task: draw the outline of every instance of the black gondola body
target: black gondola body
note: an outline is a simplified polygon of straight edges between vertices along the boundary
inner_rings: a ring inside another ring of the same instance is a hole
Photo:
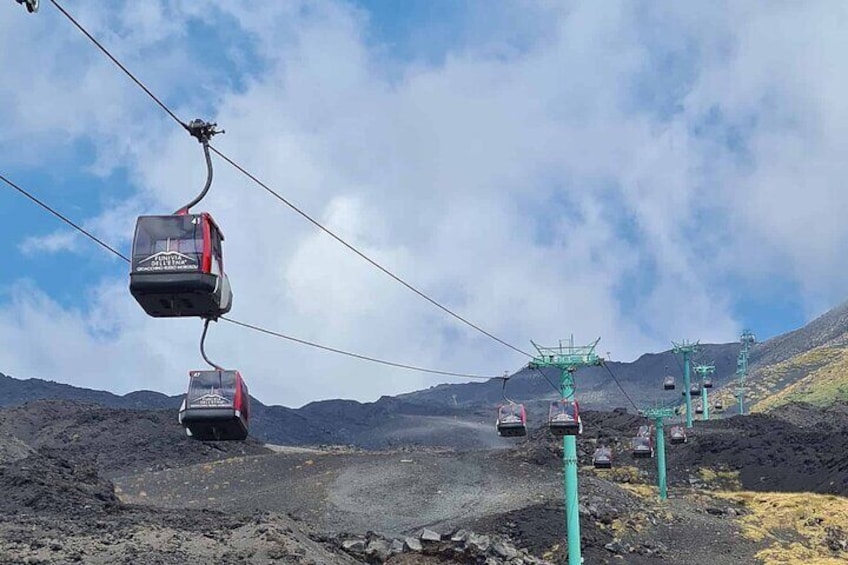
[[[663,385],[664,390],[674,390],[675,388],[675,380],[674,376],[669,375],[664,378]]]
[[[652,458],[654,455],[653,439],[649,436],[639,436],[632,438],[632,453],[634,458]]]
[[[132,263],[130,277],[130,292],[148,315],[155,317],[198,317],[216,319],[230,310],[232,305],[232,292],[223,265],[222,246],[223,236],[211,216],[206,212],[198,214],[180,214],[160,216],[142,216],[138,218],[133,242]]]
[[[226,370],[205,370],[203,371],[191,371],[188,391],[179,412],[179,421],[191,437],[203,441],[224,441],[243,440],[247,438],[249,427],[249,395],[247,386],[238,371]]]
[[[608,447],[599,447],[594,451],[593,458],[593,464],[594,468],[603,469],[610,469],[612,466],[612,449]]]
[[[692,384],[690,387],[690,395],[693,396],[700,395],[701,393],[701,389],[700,384],[695,383],[697,384]]]
[[[710,378],[706,378],[704,381],[703,386],[704,388],[709,389],[713,388],[713,383],[711,379]]]
[[[526,422],[526,412],[523,404],[510,403],[498,406],[498,416],[496,425],[499,436],[506,437],[518,437],[527,435]]]
[[[670,431],[670,444],[682,444],[687,442],[687,437],[683,426],[673,426]]]
[[[582,424],[579,414],[579,407],[576,401],[564,399],[551,402],[549,413],[549,428],[551,433],[556,437],[563,437],[569,435],[577,435],[582,433]]]

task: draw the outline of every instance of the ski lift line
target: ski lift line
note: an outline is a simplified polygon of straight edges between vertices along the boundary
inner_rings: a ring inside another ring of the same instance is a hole
[[[0,173],[0,180],[63,222],[93,241],[106,250],[128,263],[131,261],[128,257],[71,220],[33,195],[29,192],[10,180]]]
[[[606,363],[602,363],[602,365],[606,370],[612,378],[620,390],[637,412],[640,410],[638,406],[626,391],[617,378]]]
[[[57,0],[50,0],[53,5],[86,37],[93,43],[138,86],[159,106],[175,121],[188,131],[188,125],[184,122],[166,105],[155,95],[131,72],[115,57],[90,33],[68,12],[67,12]]]
[[[282,202],[356,254],[410,290],[461,322],[503,345],[519,353],[532,358],[533,356],[517,347],[506,342],[431,298],[423,292],[390,271],[347,242],[290,202],[213,146],[208,146],[219,156]],[[55,0],[50,0],[53,5],[83,34],[92,42],[175,121],[191,134],[191,126],[183,121],[115,57],[107,49]],[[204,150],[207,145],[204,141]]]
[[[442,371],[398,363],[371,357],[333,348],[282,334],[243,322],[228,318],[221,317],[231,323],[294,342],[352,357],[394,367],[439,375],[474,379],[489,380],[494,377],[456,372]],[[74,229],[86,236],[104,249],[128,263],[132,262],[129,258],[89,232],[27,191],[4,176],[0,173],[0,181],[2,181]],[[204,327],[204,332],[201,343],[201,353],[206,362],[217,368],[206,356],[204,350],[204,341],[208,319]]]
[[[551,387],[559,396],[561,394],[561,390],[553,384],[547,376],[537,367],[533,369],[540,374],[539,375],[543,377],[543,378]]]
[[[210,149],[225,161],[271,195],[294,211],[316,227],[367,262],[409,290],[462,323],[510,349],[531,358],[533,355],[501,339],[437,301],[385,267],[345,240],[269,186],[214,146],[210,145]]]
[[[426,373],[453,377],[486,380],[504,377],[496,377],[457,372],[437,370],[400,363],[359,354],[323,345],[277,332],[258,326],[250,324],[222,316],[220,319],[238,326],[271,336],[330,352],[388,366]]]

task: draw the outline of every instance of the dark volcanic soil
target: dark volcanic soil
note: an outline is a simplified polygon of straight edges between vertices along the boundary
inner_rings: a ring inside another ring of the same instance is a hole
[[[199,442],[187,437],[174,412],[170,410],[147,411],[105,408],[100,406],[69,401],[36,401],[17,407],[0,410],[0,454],[14,446],[19,457],[27,453],[19,448],[22,442],[31,448],[48,451],[53,449],[68,459],[93,459],[99,471],[105,474],[120,472],[162,469],[243,455],[261,454],[270,452],[254,438],[244,442]]]

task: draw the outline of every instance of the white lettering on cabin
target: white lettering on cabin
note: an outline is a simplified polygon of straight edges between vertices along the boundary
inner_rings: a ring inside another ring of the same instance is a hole
[[[138,272],[153,271],[192,270],[197,270],[198,266],[197,260],[189,256],[173,251],[163,251],[140,261],[135,270]]]
[[[210,407],[231,406],[232,402],[227,398],[215,392],[213,392],[199,397],[191,401],[191,407]]]

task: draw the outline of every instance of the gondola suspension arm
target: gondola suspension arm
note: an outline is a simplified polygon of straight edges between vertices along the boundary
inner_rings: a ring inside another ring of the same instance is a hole
[[[209,146],[209,142],[212,137],[219,133],[226,133],[222,130],[216,130],[217,123],[209,123],[199,119],[194,119],[188,125],[184,125],[187,131],[200,142],[203,148],[207,169],[207,178],[203,189],[193,200],[175,212],[175,214],[180,215],[188,214],[190,209],[201,201],[206,195],[211,187],[213,176],[213,170]]]
[[[205,351],[205,340],[207,333],[208,327],[211,320],[207,318],[204,321],[204,327],[201,338],[200,345],[200,351],[204,361],[217,371],[223,371],[224,369],[216,364],[210,360]]]

